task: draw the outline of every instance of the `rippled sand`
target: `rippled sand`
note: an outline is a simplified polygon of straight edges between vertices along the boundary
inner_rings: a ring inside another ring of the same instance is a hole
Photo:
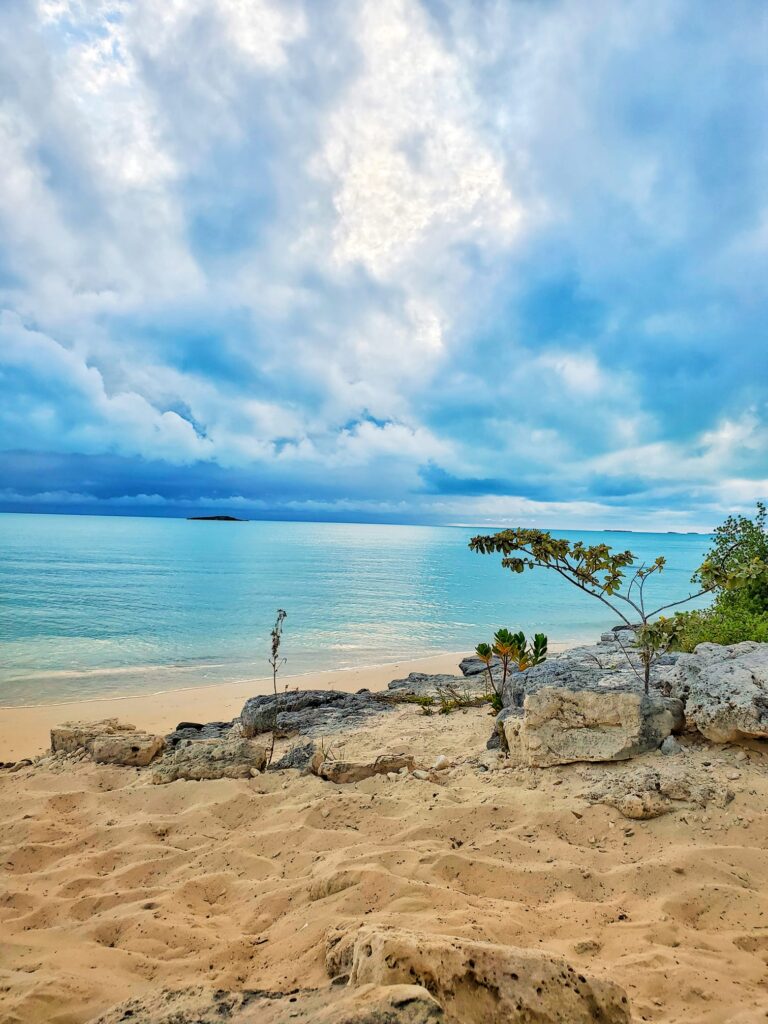
[[[0,808],[3,881],[0,886],[0,1021],[30,1024],[84,1022],[117,1002],[155,989],[205,983],[222,988],[258,987],[279,990],[324,983],[324,935],[335,924],[382,921],[414,929],[480,938],[560,953],[593,975],[611,978],[626,988],[637,1021],[757,1023],[768,1015],[768,756],[756,747],[729,785],[737,795],[727,808],[679,812],[647,822],[628,822],[614,810],[580,799],[597,767],[576,766],[533,773],[504,768],[484,748],[491,721],[484,709],[430,717],[411,707],[381,717],[345,739],[345,756],[406,748],[427,765],[441,752],[461,762],[436,782],[381,777],[341,788],[290,771],[249,780],[149,785],[147,773],[84,764],[59,773],[39,768],[0,774]],[[691,753],[688,764],[721,777],[734,773],[735,749]],[[477,757],[492,766],[482,772]]]

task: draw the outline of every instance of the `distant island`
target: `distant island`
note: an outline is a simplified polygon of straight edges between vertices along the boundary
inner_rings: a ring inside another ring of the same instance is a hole
[[[214,515],[210,516],[203,516],[187,517],[187,521],[212,521],[235,522],[245,522],[249,520],[242,519],[228,515]]]

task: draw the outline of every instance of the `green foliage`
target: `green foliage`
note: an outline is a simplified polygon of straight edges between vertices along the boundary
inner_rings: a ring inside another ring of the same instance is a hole
[[[764,502],[758,502],[754,519],[739,515],[731,516],[715,531],[713,544],[704,562],[693,577],[695,583],[714,582],[715,600],[711,608],[678,615],[679,649],[692,651],[698,643],[708,642],[727,645],[749,640],[768,643],[768,511]]]
[[[741,515],[728,517],[722,525],[715,530],[713,546],[708,553],[704,562],[694,575],[693,582],[704,584],[713,581],[717,592],[716,605],[721,608],[736,607],[759,615],[768,611],[768,511],[764,502],[758,502],[754,520]]]
[[[489,694],[488,702],[497,714],[503,709],[503,699],[501,695],[495,691]]]
[[[645,585],[651,575],[664,571],[665,558],[637,565],[632,551],[615,552],[606,544],[590,545],[554,537],[547,531],[525,528],[505,530],[495,534],[473,537],[469,547],[482,554],[502,554],[502,566],[517,574],[533,568],[548,568],[607,606],[630,628],[635,630],[646,692],[649,687],[651,666],[660,655],[676,645],[688,650],[701,641],[731,643],[746,639],[765,639],[768,617],[768,511],[764,503],[758,502],[755,520],[739,515],[729,517],[715,532],[713,546],[692,579],[699,591],[650,611],[646,605]],[[504,631],[504,643],[493,647],[507,650],[505,666],[512,662],[521,667],[531,655],[535,657],[536,639],[530,656],[517,636]],[[717,595],[712,609],[665,617],[659,615],[706,593]],[[521,662],[515,652],[523,651]]]
[[[502,709],[503,692],[510,665],[515,665],[519,671],[523,671],[546,660],[548,643],[546,635],[541,633],[534,634],[533,642],[529,643],[523,631],[512,633],[509,629],[502,627],[494,635],[493,645],[483,642],[476,646],[475,653],[485,663],[488,678],[487,699],[496,712]],[[494,679],[491,667],[494,657],[498,657],[502,665],[502,680],[498,686]]]
[[[532,664],[535,665],[539,664],[546,660],[548,651],[548,639],[546,635],[542,633],[535,633],[531,650],[532,658]]]
[[[631,551],[615,552],[606,544],[588,546],[582,543],[554,537],[549,532],[533,529],[519,528],[506,530],[492,535],[476,536],[470,540],[470,549],[483,554],[498,553],[502,555],[502,566],[516,573],[522,573],[527,568],[545,567],[553,569],[583,589],[609,596],[620,590],[624,577],[624,571],[634,563],[635,559]],[[659,572],[664,568],[665,558],[659,557],[649,566],[642,566],[635,572],[638,582],[655,572]]]
[[[746,608],[717,603],[711,608],[684,613],[678,613],[678,634],[677,649],[688,652],[692,651],[700,643],[712,643],[729,645],[749,640],[768,644],[768,611],[761,613],[753,612]]]
[[[548,644],[548,640],[545,634],[539,633],[535,634],[533,642],[529,643],[522,630],[515,635],[515,649],[512,660],[516,664],[519,671],[523,671],[546,660]]]
[[[649,563],[637,564],[632,551],[615,552],[606,544],[591,545],[553,537],[548,531],[520,528],[472,538],[469,548],[482,554],[497,553],[502,555],[502,566],[517,574],[535,568],[545,568],[555,572],[576,587],[599,600],[609,608],[631,629],[636,629],[645,691],[649,690],[652,663],[674,642],[668,625],[651,627],[652,620],[662,612],[692,599],[719,586],[730,586],[735,571],[724,567],[717,553],[703,571],[700,591],[650,611],[646,607],[645,587],[650,577],[663,571],[666,563],[661,556]],[[627,653],[627,659],[634,672],[640,674]],[[633,571],[627,582],[629,569]]]

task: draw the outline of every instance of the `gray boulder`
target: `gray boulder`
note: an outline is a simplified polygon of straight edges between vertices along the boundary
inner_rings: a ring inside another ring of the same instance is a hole
[[[448,674],[426,674],[412,671],[407,678],[392,680],[388,685],[389,690],[402,695],[427,696],[434,696],[440,689],[455,688],[462,692],[469,687],[483,689],[482,678],[459,676]]]
[[[248,778],[264,770],[267,758],[265,746],[244,739],[237,738],[225,740],[216,739],[193,742],[185,740],[159,762],[153,771],[152,783],[165,784],[180,780],[200,781],[227,778],[239,779]]]
[[[670,735],[662,742],[660,749],[663,755],[670,756],[674,756],[685,753],[685,749],[674,736]]]
[[[229,734],[233,727],[233,721],[216,721],[203,724],[184,721],[178,724],[174,730],[165,737],[167,745],[172,748],[176,746],[183,740],[223,739]]]
[[[510,752],[515,758],[531,766],[544,767],[581,761],[591,762],[620,761],[657,748],[670,733],[681,729],[684,722],[682,702],[676,699],[644,694],[635,690],[577,690],[555,687],[542,689],[527,695],[522,716],[510,716],[503,720],[502,725]]]
[[[275,771],[289,769],[296,769],[303,770],[308,768],[316,752],[316,747],[313,741],[308,741],[307,743],[295,745],[288,750],[280,759],[269,766],[268,771]]]
[[[386,712],[392,708],[387,702],[368,690],[353,694],[341,691],[305,690],[253,697],[246,701],[240,716],[243,737],[250,738],[270,731],[275,728],[279,735],[320,735],[357,725],[371,715]]]
[[[470,656],[463,659],[459,664],[459,668],[464,676],[474,676],[483,673],[487,674],[487,670],[485,662],[476,656]],[[491,664],[492,671],[501,667],[501,663],[499,657],[493,657]]]
[[[744,642],[739,644],[728,646],[707,643],[699,644],[692,653],[679,655],[671,676],[671,692],[685,700],[687,721],[711,741],[720,743],[736,741],[746,738],[768,738],[768,643]]]

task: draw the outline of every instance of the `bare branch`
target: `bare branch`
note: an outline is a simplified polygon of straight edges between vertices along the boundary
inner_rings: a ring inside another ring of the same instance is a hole
[[[713,591],[717,588],[714,585],[703,589],[697,593],[693,594],[690,594],[682,599],[665,605],[648,614],[647,619],[651,619],[653,617],[670,608],[679,606]]]

